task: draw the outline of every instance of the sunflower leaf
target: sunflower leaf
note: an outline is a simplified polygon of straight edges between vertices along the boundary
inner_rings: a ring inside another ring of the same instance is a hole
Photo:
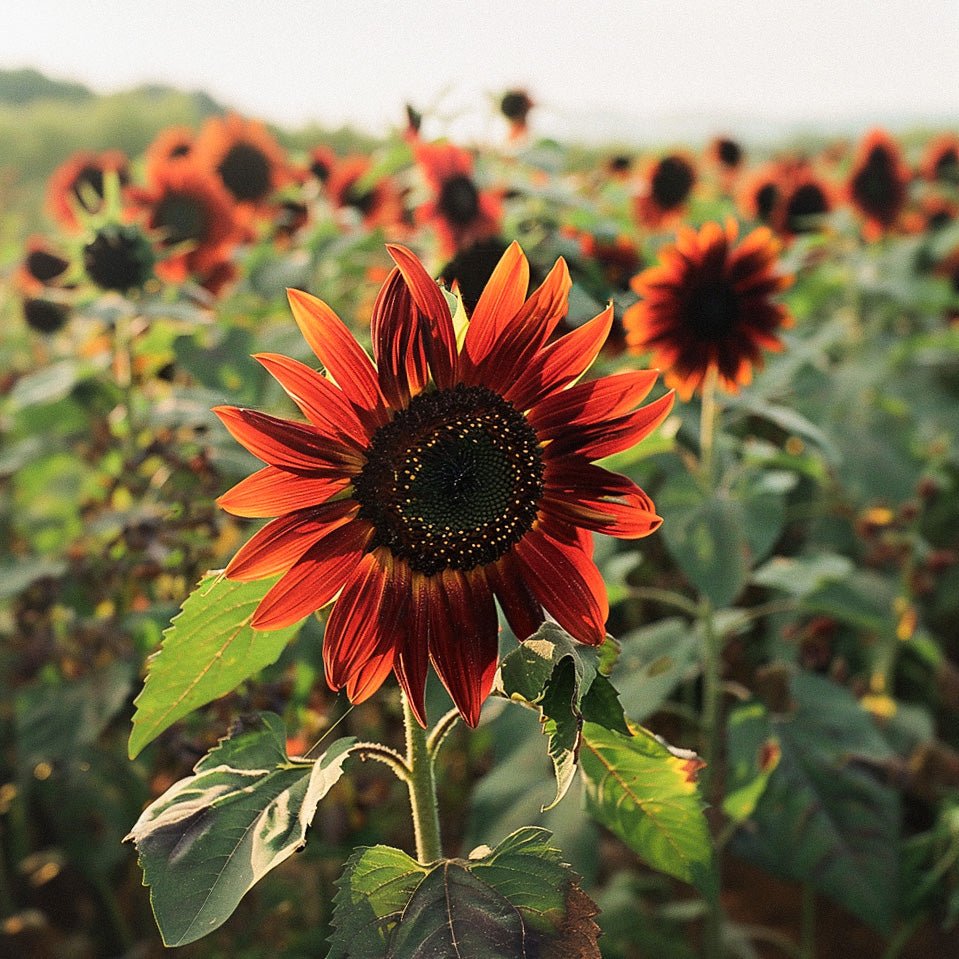
[[[473,853],[469,860],[442,860],[429,866],[420,865],[398,850],[382,846],[357,850],[346,865],[335,900],[329,959],[412,959],[426,955],[456,955],[468,959],[559,959],[599,959],[596,906],[580,889],[577,877],[551,844],[549,831],[527,826],[510,835],[492,851],[485,847]]]
[[[695,781],[695,772],[701,764],[697,758],[678,755],[654,736],[638,727],[630,737],[593,723],[586,723],[583,730],[580,771],[585,784],[587,808],[590,814],[654,867],[669,875],[691,883],[706,895],[714,894],[717,880],[712,857],[712,845],[701,799]]]
[[[243,681],[274,662],[299,629],[298,625],[274,631],[255,631],[249,624],[254,610],[276,578],[245,583],[226,580],[219,572],[209,572],[185,601],[180,612],[165,631],[162,646],[149,660],[144,687],[136,699],[128,750],[131,759],[168,727],[194,710],[232,691]]]
[[[618,646],[610,637],[598,651],[578,644],[558,624],[547,622],[532,636],[503,659],[494,692],[539,710],[544,734],[548,737],[548,752],[553,764],[557,787],[555,797],[542,811],[552,808],[564,797],[574,778],[578,761],[583,721],[588,720],[630,734],[616,691],[604,673],[611,667],[618,653]]]
[[[247,724],[208,753],[194,768],[194,774],[177,782],[147,808],[126,838],[135,843],[159,930],[166,946],[181,946],[207,935],[228,919],[247,891],[262,877],[303,845],[318,803],[341,776],[354,739],[338,739],[315,761],[288,758],[285,727],[278,716],[268,713]]]

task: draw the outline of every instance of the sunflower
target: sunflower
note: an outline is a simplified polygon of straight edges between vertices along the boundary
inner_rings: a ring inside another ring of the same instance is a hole
[[[212,118],[206,121],[194,145],[193,152],[198,162],[216,172],[236,202],[253,211],[269,211],[265,203],[273,192],[289,182],[291,175],[284,151],[261,122],[231,114],[223,118]]]
[[[636,197],[634,210],[638,220],[647,227],[658,228],[679,216],[691,193],[696,180],[696,171],[693,162],[683,154],[675,153],[663,157],[650,167],[647,174],[645,191]]]
[[[48,288],[62,285],[70,265],[70,261],[51,246],[43,236],[31,235],[25,245],[25,255],[14,277],[15,286],[23,295],[36,296]]]
[[[321,184],[325,185],[328,181],[337,161],[334,153],[328,146],[318,145],[310,153],[308,168],[308,173]]]
[[[251,624],[262,631],[291,625],[336,599],[326,623],[323,654],[328,684],[357,703],[369,697],[393,670],[420,722],[425,725],[424,686],[431,661],[466,723],[475,726],[498,664],[497,600],[515,636],[528,639],[548,613],[582,644],[602,643],[608,609],[605,586],[591,558],[591,530],[626,538],[645,537],[661,524],[650,499],[635,483],[590,462],[636,444],[666,417],[674,400],[671,393],[637,410],[657,379],[657,371],[634,371],[576,384],[599,352],[612,323],[612,308],[547,347],[548,339],[566,311],[571,280],[562,259],[527,301],[528,262],[514,243],[499,262],[464,331],[457,334],[443,295],[415,256],[404,247],[388,246],[395,263],[374,305],[371,327],[375,365],[329,306],[302,291],[289,291],[293,316],[328,375],[286,357],[268,353],[257,357],[288,393],[310,423],[280,419],[248,409],[226,407],[215,410],[233,437],[268,465],[219,498],[220,506],[239,516],[276,517],[243,546],[226,568],[226,576],[241,581],[282,574],[258,605]]]
[[[329,174],[326,184],[326,191],[330,201],[337,210],[352,211],[361,218],[364,226],[370,229],[393,226],[402,221],[402,204],[396,188],[387,176],[368,186],[362,180],[372,166],[371,158],[361,155],[354,155],[337,161]]]
[[[499,199],[488,191],[481,191],[473,178],[473,159],[468,151],[449,143],[415,144],[415,158],[432,192],[432,198],[416,210],[417,222],[432,224],[439,236],[442,256],[451,257],[459,251],[498,234],[501,220],[501,209]]]
[[[936,137],[928,143],[921,165],[922,176],[928,181],[949,183],[954,185],[959,184],[959,139],[956,135],[947,133]]]
[[[48,182],[46,202],[48,211],[57,222],[68,229],[75,230],[81,225],[77,217],[78,210],[91,214],[99,212],[103,205],[104,193],[104,177],[108,172],[117,175],[121,188],[129,184],[129,171],[127,158],[121,151],[111,150],[99,154],[87,151],[76,152],[53,171]]]
[[[471,316],[482,293],[508,246],[502,238],[495,236],[488,239],[480,241],[456,253],[454,257],[446,263],[440,272],[439,277],[449,288],[457,290],[462,298],[467,315]]]
[[[777,215],[775,219],[778,232],[784,237],[790,238],[797,235],[814,232],[819,229],[821,218],[832,210],[834,203],[830,187],[816,176],[807,168],[797,169],[793,176],[786,178]]]
[[[165,166],[171,162],[187,159],[192,155],[195,138],[195,134],[191,128],[186,126],[174,126],[163,129],[147,148],[145,152],[145,167],[147,179],[150,180],[154,178],[158,169]]]
[[[526,91],[521,89],[508,90],[501,98],[499,106],[501,114],[506,118],[509,124],[509,140],[514,141],[523,139],[528,131],[528,115],[535,105],[534,102]]]
[[[150,186],[132,191],[131,200],[143,212],[147,229],[159,236],[159,246],[169,254],[157,265],[158,275],[171,282],[183,282],[190,274],[203,275],[215,264],[227,258],[237,239],[236,207],[230,195],[218,177],[191,159],[171,161],[153,168]]]
[[[635,276],[632,289],[644,299],[627,310],[624,317],[628,343],[634,352],[652,351],[654,362],[668,369],[667,383],[676,387],[681,397],[689,398],[702,383],[708,370],[714,367],[724,387],[733,392],[750,381],[752,368],[762,365],[762,349],[781,350],[776,332],[793,321],[784,306],[771,302],[771,296],[789,285],[792,279],[777,272],[778,245],[769,228],[759,227],[734,246],[739,229],[731,219],[724,228],[716,222],[707,223],[699,230],[681,228],[676,243],[660,252],[661,263]]]
[[[906,203],[910,171],[904,161],[898,144],[889,134],[881,130],[874,130],[866,136],[860,144],[847,187],[849,199],[866,221],[864,232],[868,239],[874,239],[894,227]]]
[[[742,146],[735,140],[726,136],[719,136],[712,141],[707,149],[707,157],[716,165],[726,170],[735,171],[741,166],[744,158],[744,152]]]

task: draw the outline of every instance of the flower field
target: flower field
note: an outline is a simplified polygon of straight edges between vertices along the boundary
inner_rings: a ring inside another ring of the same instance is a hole
[[[590,150],[537,137],[534,98],[518,89],[498,99],[500,141],[464,144],[426,134],[438,121],[409,106],[391,135],[375,142],[286,133],[232,112],[158,126],[136,154],[112,145],[66,151],[31,190],[29,169],[0,168],[0,956],[149,959],[154,956],[379,959],[421,956],[659,959],[888,959],[959,954],[959,135],[862,130],[857,137],[758,148],[727,131],[704,143]]]

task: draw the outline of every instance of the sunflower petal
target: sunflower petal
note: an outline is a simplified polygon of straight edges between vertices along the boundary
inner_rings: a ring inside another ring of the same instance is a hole
[[[398,649],[394,664],[394,671],[414,714],[421,726],[426,727],[425,690],[429,661],[430,605],[436,601],[431,584],[434,579],[419,573],[411,573],[406,566],[406,587],[411,598],[410,623],[402,644]]]
[[[381,390],[392,408],[401,409],[407,406],[412,396],[422,391],[428,381],[427,352],[423,337],[424,332],[418,318],[409,288],[399,269],[394,268],[381,289],[374,304],[371,321],[371,334]]]
[[[217,499],[217,504],[226,511],[240,517],[257,518],[278,516],[325,502],[348,486],[351,477],[341,475],[314,477],[288,472],[272,466],[267,466],[241,481]]]
[[[487,579],[501,607],[512,632],[521,641],[532,635],[544,621],[543,609],[523,577],[522,567],[509,551],[497,562],[486,567]]]

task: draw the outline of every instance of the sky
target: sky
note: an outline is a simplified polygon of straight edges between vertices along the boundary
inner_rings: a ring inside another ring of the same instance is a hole
[[[277,123],[351,124],[379,134],[399,124],[407,101],[471,135],[489,134],[497,96],[510,87],[525,87],[539,106],[535,119],[541,133],[568,137],[582,128],[604,136],[620,128],[627,139],[668,118],[693,118],[693,122],[732,119],[775,125],[905,117],[959,118],[959,0],[591,0],[483,0],[476,2],[377,0],[173,0],[150,4],[129,0],[20,0],[7,6],[0,31],[0,67],[35,67],[59,78],[79,80],[104,93],[151,81],[205,90],[227,105]]]

